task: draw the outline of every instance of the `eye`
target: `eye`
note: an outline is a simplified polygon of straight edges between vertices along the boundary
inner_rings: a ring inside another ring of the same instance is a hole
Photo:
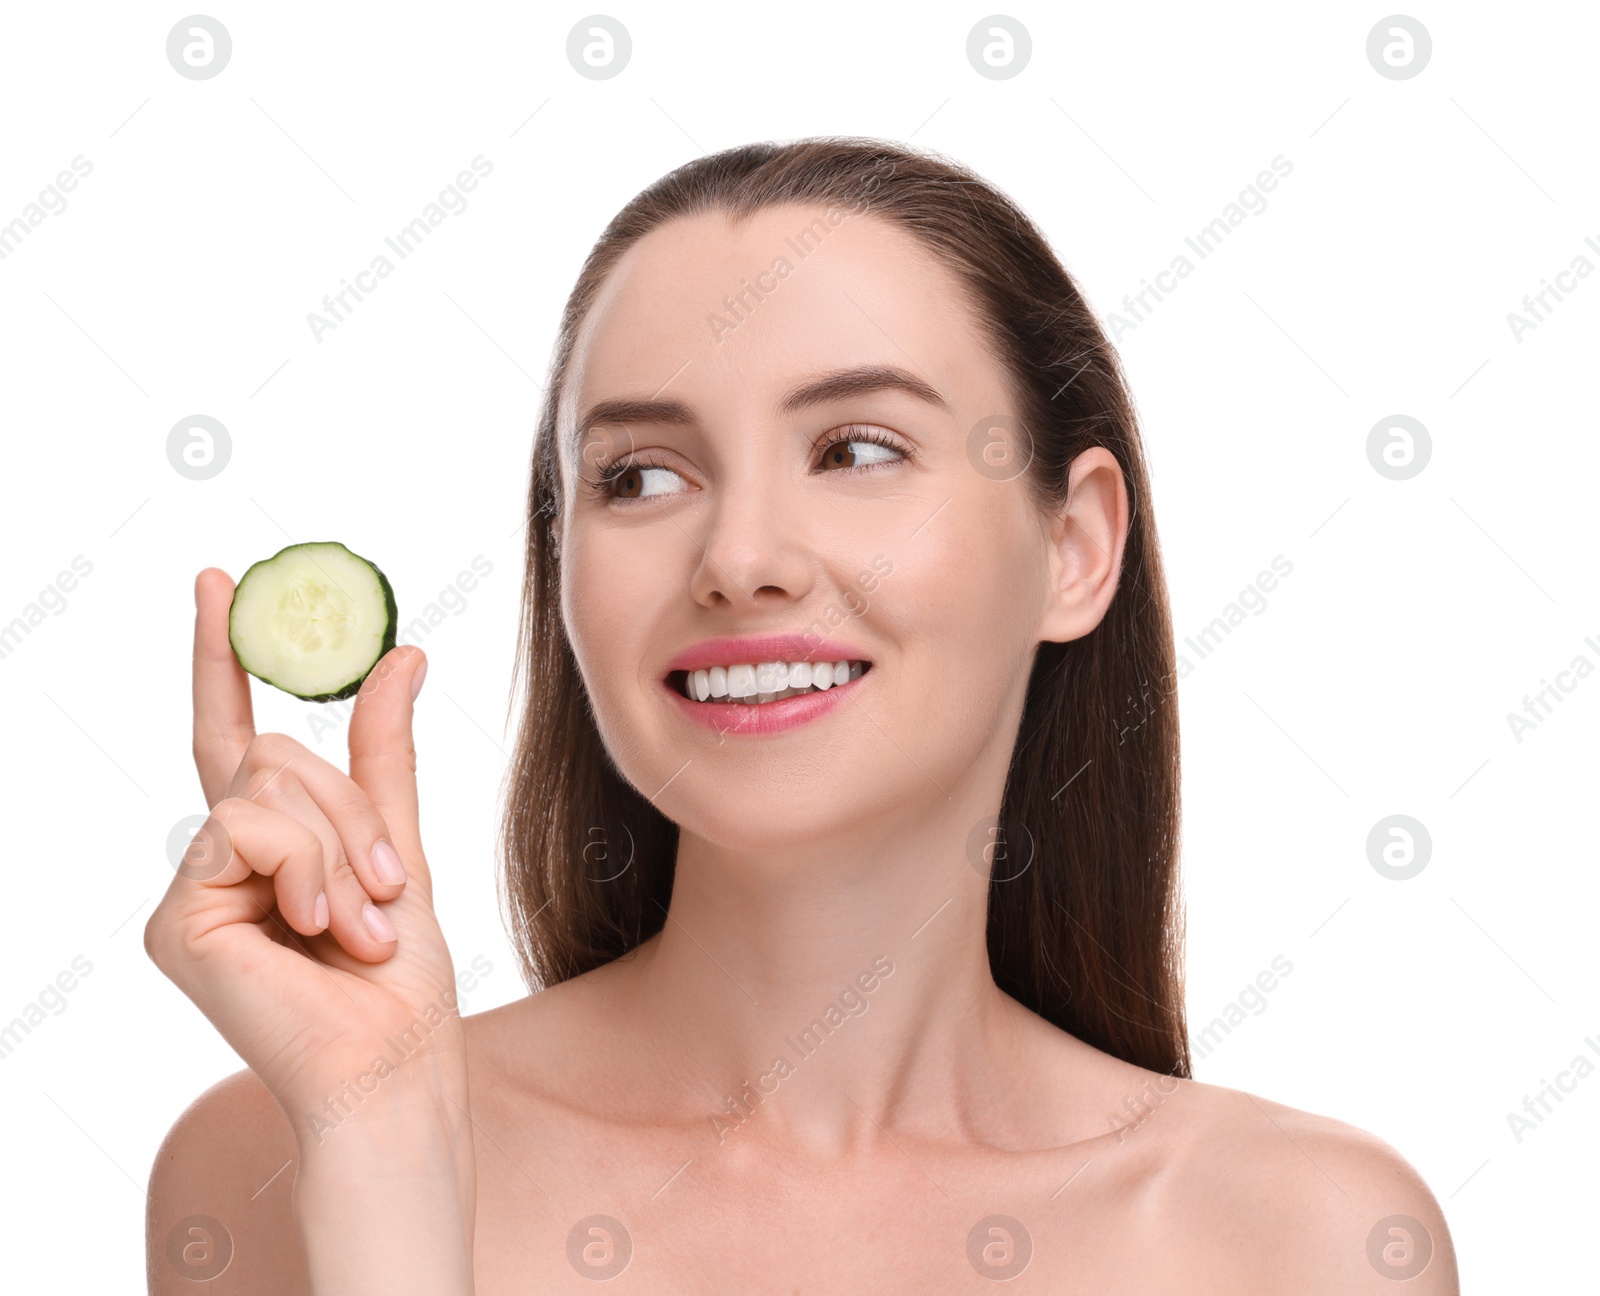
[[[618,500],[642,499],[683,492],[688,486],[677,472],[664,466],[645,463],[623,462],[602,469],[594,489],[596,494],[605,499]]]
[[[878,429],[861,426],[853,426],[830,431],[819,444],[823,446],[820,467],[827,470],[857,468],[870,468],[899,459],[909,459],[909,453]]]

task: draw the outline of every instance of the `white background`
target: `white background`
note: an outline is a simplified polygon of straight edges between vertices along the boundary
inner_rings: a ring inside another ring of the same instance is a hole
[[[624,200],[689,157],[752,140],[841,132],[911,140],[974,166],[1036,217],[1103,318],[1281,153],[1293,174],[1120,345],[1141,411],[1179,638],[1197,633],[1280,553],[1294,572],[1181,686],[1189,1009],[1198,1030],[1280,954],[1294,970],[1196,1074],[1373,1130],[1417,1165],[1446,1209],[1469,1290],[1553,1290],[1592,1272],[1599,1074],[1517,1142],[1506,1116],[1600,1037],[1595,955],[1595,674],[1518,743],[1505,718],[1580,653],[1600,667],[1600,610],[1590,560],[1600,462],[1592,397],[1600,274],[1517,340],[1505,318],[1600,235],[1595,165],[1597,12],[1591,5],[1425,6],[1433,60],[1409,81],[1378,76],[1364,50],[1381,6],[1019,6],[1033,61],[1013,80],[983,79],[965,58],[974,6],[621,5],[633,62],[613,81],[580,78],[566,60],[567,33],[589,10],[511,6],[214,6],[233,38],[232,62],[211,81],[180,78],[164,53],[181,8],[134,4],[8,7],[0,59],[0,223],[16,217],[79,154],[94,170],[0,265],[4,493],[0,625],[21,613],[78,554],[94,571],[0,665],[7,855],[0,1023],[18,1013],[79,954],[94,970],[0,1066],[7,1138],[5,1288],[142,1291],[144,1186],[159,1141],[184,1105],[240,1061],[143,954],[141,928],[169,879],[168,832],[204,806],[189,755],[192,577],[206,564],[241,571],[293,540],[338,538],[386,567],[407,620],[481,554],[494,570],[423,643],[432,664],[418,719],[425,831],[456,966],[483,955],[495,969],[465,1002],[475,1012],[524,994],[499,923],[491,858],[504,756],[530,437],[558,314],[584,253]],[[336,329],[315,340],[305,318],[480,153],[495,169],[451,217]],[[185,480],[166,461],[168,430],[193,413],[219,418],[233,438],[229,466],[210,481]],[[1434,445],[1424,472],[1393,482],[1367,462],[1368,430],[1396,412],[1422,420]],[[1367,832],[1391,813],[1423,821],[1434,851],[1420,875],[1397,883],[1368,864]],[[344,734],[312,735],[311,706],[257,685],[257,721],[342,760]]]

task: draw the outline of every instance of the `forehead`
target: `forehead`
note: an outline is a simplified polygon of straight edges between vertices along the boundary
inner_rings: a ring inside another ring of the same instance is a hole
[[[736,224],[720,211],[675,219],[652,231],[627,251],[608,276],[576,337],[560,425],[570,432],[580,413],[600,400],[670,394],[706,410],[708,416],[768,413],[798,378],[867,363],[910,369],[960,405],[1001,382],[975,309],[959,278],[914,236],[886,220],[840,208],[787,205],[762,209]]]

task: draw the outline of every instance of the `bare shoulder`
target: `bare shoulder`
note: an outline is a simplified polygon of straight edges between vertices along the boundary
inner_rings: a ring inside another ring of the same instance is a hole
[[[247,1069],[226,1077],[199,1096],[176,1120],[157,1152],[150,1178],[146,1221],[148,1290],[155,1296],[193,1292],[202,1281],[213,1296],[262,1291],[294,1296],[308,1292],[307,1274],[292,1211],[292,1188],[298,1151],[290,1121],[255,1073]]]
[[[1412,1296],[1459,1296],[1459,1283],[1452,1241],[1440,1205],[1418,1172],[1388,1142],[1347,1123],[1299,1110],[1234,1089],[1187,1081],[1186,1120],[1168,1124],[1169,1153],[1165,1190],[1173,1196],[1171,1218],[1186,1219],[1191,1262],[1206,1256],[1222,1272],[1238,1273],[1244,1259],[1262,1291],[1292,1290],[1305,1294],[1395,1291],[1392,1282],[1405,1281]]]

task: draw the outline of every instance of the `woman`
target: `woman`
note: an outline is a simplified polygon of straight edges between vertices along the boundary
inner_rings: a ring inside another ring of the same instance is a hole
[[[410,717],[427,665],[419,649],[395,648],[362,687],[349,727],[349,776],[282,735],[254,735],[248,685],[226,643],[229,578],[210,568],[196,580],[195,755],[212,817],[146,931],[147,949],[250,1065],[200,1098],[168,1135],[151,1180],[151,1290],[183,1291],[220,1264],[238,1291],[499,1293],[585,1289],[580,1276],[640,1291],[974,1291],[975,1274],[1038,1291],[1338,1292],[1458,1290],[1449,1233],[1429,1189],[1391,1148],[1351,1127],[1188,1078],[1176,895],[1178,737],[1168,608],[1137,427],[1114,352],[1038,230],[990,185],[946,161],[875,141],[825,139],[735,149],[683,166],[627,204],[590,255],[567,306],[534,452],[520,664],[528,687],[504,823],[504,892],[531,997],[461,1019],[419,830]]]

